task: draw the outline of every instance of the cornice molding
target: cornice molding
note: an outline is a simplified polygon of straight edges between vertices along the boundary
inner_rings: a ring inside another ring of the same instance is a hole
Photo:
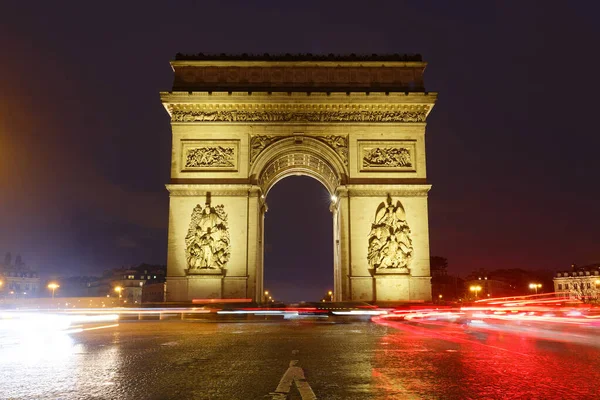
[[[171,197],[186,196],[204,196],[209,193],[213,196],[236,196],[247,197],[250,195],[255,195],[256,192],[261,190],[258,186],[249,184],[167,184],[166,187]]]
[[[387,104],[391,102],[433,104],[437,98],[438,92],[389,92],[375,90],[358,92],[334,92],[330,93],[299,91],[280,91],[275,90],[271,91],[176,91],[160,92],[160,96],[163,103],[182,103],[186,104],[203,102],[240,104],[244,102],[252,104],[264,101],[271,103],[281,103],[292,102],[297,105],[298,101],[313,103],[321,102],[325,104],[340,102],[360,101],[366,104],[379,102]]]
[[[357,185],[351,184],[346,186],[349,197],[355,196],[378,197],[391,195],[391,196],[414,197],[427,197],[428,193],[432,186],[429,184],[423,184],[419,185],[415,184],[393,185],[380,185],[376,184],[370,185]]]

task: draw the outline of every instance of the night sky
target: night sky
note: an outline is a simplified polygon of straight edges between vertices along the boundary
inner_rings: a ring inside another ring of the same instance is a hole
[[[169,196],[163,185],[169,181],[171,142],[169,119],[160,102],[159,91],[170,91],[173,76],[169,62],[176,53],[420,53],[428,63],[425,79],[427,89],[441,94],[430,116],[426,134],[430,193],[430,233],[432,254],[448,257],[451,273],[463,275],[477,268],[521,268],[552,271],[567,268],[572,263],[600,262],[600,130],[597,125],[599,6],[593,2],[474,1],[470,2],[415,1],[363,2],[342,1],[112,2],[0,2],[0,252],[21,253],[25,262],[46,274],[79,275],[101,273],[103,269],[146,262],[166,264],[166,234]],[[270,209],[266,221],[266,285],[281,299],[315,298],[332,285],[331,218],[324,188],[311,178],[293,177],[276,184],[268,199]]]

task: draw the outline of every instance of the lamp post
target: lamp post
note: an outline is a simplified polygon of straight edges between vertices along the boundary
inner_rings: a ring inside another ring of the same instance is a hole
[[[475,293],[475,299],[479,298],[478,297],[478,292],[482,290],[481,286],[477,285],[472,285],[474,286],[470,286],[469,290]]]
[[[269,292],[270,291],[266,290],[265,289],[264,294],[263,302],[267,302],[268,304],[269,300]]]
[[[119,299],[119,305],[121,305],[122,292],[123,288],[124,287],[119,286],[116,286],[114,289],[114,291],[118,293]]]
[[[530,289],[535,289],[535,294],[539,293],[538,292],[538,289],[542,287],[542,284],[536,283],[530,283],[529,286]]]
[[[333,301],[333,291],[329,290],[328,293],[330,303],[331,302]]]
[[[51,290],[52,290],[52,299],[54,299],[55,295],[55,290],[60,287],[58,284],[54,283],[49,283],[47,287]]]

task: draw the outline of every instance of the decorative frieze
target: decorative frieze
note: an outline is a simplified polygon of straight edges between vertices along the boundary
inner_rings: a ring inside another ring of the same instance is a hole
[[[378,206],[368,239],[368,261],[371,268],[377,272],[380,270],[390,270],[395,273],[406,274],[410,273],[409,265],[413,255],[413,248],[410,229],[406,220],[406,213],[400,201],[393,202],[391,196],[388,196],[387,203],[383,202]]]
[[[238,164],[238,152],[239,146],[238,141],[182,141],[182,171],[222,170],[227,171],[236,171]]]
[[[247,105],[238,107],[211,107],[206,105],[198,106],[171,104],[169,108],[172,122],[188,123],[197,122],[217,122],[246,123],[250,122],[271,123],[291,122],[314,123],[348,122],[355,123],[424,123],[431,105],[399,105],[384,107],[354,107],[346,105],[303,105],[299,106],[291,105],[264,105],[252,107]]]
[[[400,171],[416,171],[415,158],[415,141],[359,141],[359,159],[361,171]]]

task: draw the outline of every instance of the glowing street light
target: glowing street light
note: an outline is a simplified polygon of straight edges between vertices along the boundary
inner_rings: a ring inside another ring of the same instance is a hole
[[[477,299],[478,296],[478,292],[482,290],[482,287],[478,285],[472,285],[474,286],[470,286],[469,290],[475,293],[475,298]]]
[[[55,295],[55,290],[60,287],[58,284],[54,283],[49,283],[47,287],[51,290],[52,290],[52,299],[54,299]]]
[[[123,287],[120,286],[116,286],[114,289],[114,291],[118,293],[119,297],[120,300],[122,296],[122,293]]]
[[[537,294],[538,293],[538,289],[542,287],[542,284],[536,283],[530,283],[529,286],[530,289],[535,289],[535,293]]]
[[[329,300],[332,301],[333,301],[333,291],[329,290],[328,292]]]

